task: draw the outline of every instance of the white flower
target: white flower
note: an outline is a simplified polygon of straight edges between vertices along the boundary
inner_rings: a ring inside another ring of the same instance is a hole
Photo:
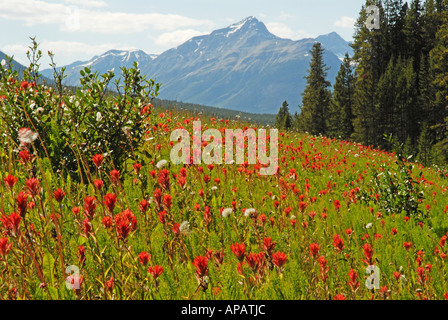
[[[222,211],[222,216],[223,218],[227,218],[229,215],[233,213],[233,209],[231,208],[227,208]]]
[[[38,133],[34,132],[28,128],[23,128],[19,130],[18,137],[21,144],[29,144],[36,140],[38,136]]]
[[[97,112],[96,117],[96,121],[99,122],[102,120],[102,114],[99,112]]]
[[[168,162],[169,161],[162,159],[164,160],[160,160],[156,165],[157,168],[160,169],[164,168]]]
[[[182,234],[187,234],[191,232],[190,227],[190,223],[187,221],[183,221],[180,226],[179,229]]]
[[[366,229],[370,229],[371,228],[373,224],[372,223],[368,223],[365,227]]]
[[[2,67],[6,65],[6,60],[4,59],[1,60],[1,65]]]
[[[290,220],[295,220],[296,218],[296,216],[295,215],[291,215]]]
[[[210,188],[212,189],[210,190],[214,191],[218,189],[218,187],[216,186],[214,186]]]
[[[244,213],[245,218],[246,217],[250,217],[256,213],[256,209],[252,208],[248,208],[250,209],[246,209]]]

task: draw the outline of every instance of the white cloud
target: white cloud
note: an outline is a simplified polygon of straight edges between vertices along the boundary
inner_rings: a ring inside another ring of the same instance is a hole
[[[144,31],[149,28],[157,30],[163,30],[172,31],[180,28],[204,26],[210,27],[214,25],[210,20],[199,20],[175,14],[145,13],[133,13],[115,12],[100,10],[90,10],[88,6],[97,8],[102,7],[103,1],[94,1],[82,0],[80,3],[83,7],[53,3],[39,0],[2,0],[0,3],[0,18],[11,20],[15,20],[24,21],[27,26],[43,24],[52,24],[59,25],[61,31],[74,31],[109,34],[130,34]],[[70,3],[74,2],[69,0]]]
[[[280,20],[291,20],[296,18],[296,16],[286,12],[282,11],[280,11],[280,15],[275,19]]]
[[[108,5],[105,1],[99,0],[65,0],[66,3],[73,5],[89,8],[99,8],[108,6]]]
[[[191,29],[186,29],[184,30],[178,30],[171,32],[164,33],[155,39],[155,43],[158,45],[168,47],[172,47],[177,46],[192,38],[196,36],[203,35],[204,33]]]
[[[290,27],[283,23],[276,22],[272,22],[270,23],[266,23],[266,26],[270,32],[279,37],[289,39],[296,40],[313,37],[314,36],[302,30],[294,30],[290,28]]]
[[[344,16],[340,19],[336,21],[335,21],[334,25],[338,27],[345,28],[353,28],[356,22],[357,21],[353,18],[345,16]]]

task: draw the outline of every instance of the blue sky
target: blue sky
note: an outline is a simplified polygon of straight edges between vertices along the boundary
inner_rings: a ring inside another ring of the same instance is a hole
[[[29,37],[35,36],[45,57],[42,61],[41,69],[48,68],[47,50],[52,50],[56,55],[56,63],[61,66],[79,60],[87,60],[110,49],[141,49],[148,53],[158,54],[180,44],[197,35],[207,34],[216,29],[222,28],[250,16],[254,16],[265,24],[272,33],[280,37],[298,40],[307,37],[313,37],[335,31],[348,41],[352,39],[354,22],[357,18],[364,0],[241,0],[163,0],[155,1],[134,0],[126,1],[110,0],[0,0],[0,7],[0,50],[15,57],[21,63],[27,63],[26,52],[30,42]]]

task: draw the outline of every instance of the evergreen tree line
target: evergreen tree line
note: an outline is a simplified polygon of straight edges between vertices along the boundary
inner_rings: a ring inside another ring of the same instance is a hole
[[[326,79],[328,69],[323,61],[323,49],[320,43],[314,44],[311,53],[312,57],[299,112],[291,116],[286,100],[276,117],[276,126],[283,129],[295,129],[317,135],[320,134],[331,137],[354,141],[386,150],[389,146],[383,135],[393,136],[396,141],[403,144],[406,154],[412,155],[425,165],[447,164],[448,158],[448,0],[414,0],[407,2],[400,0],[367,0],[363,6],[355,26],[355,32],[352,46],[354,50],[353,57],[345,56],[331,92],[331,85]],[[366,25],[370,12],[365,11],[369,5],[376,5],[380,10],[379,29],[371,29]]]

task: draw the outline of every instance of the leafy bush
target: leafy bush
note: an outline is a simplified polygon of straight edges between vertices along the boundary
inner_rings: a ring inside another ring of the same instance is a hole
[[[419,208],[420,203],[424,196],[420,183],[423,179],[417,180],[412,175],[413,169],[413,165],[407,162],[411,157],[405,158],[403,151],[403,144],[398,144],[393,140],[392,136],[386,137],[387,141],[391,144],[397,155],[396,166],[385,165],[381,165],[379,169],[375,170],[371,181],[373,185],[369,192],[364,194],[364,200],[372,200],[382,209],[388,213],[397,213],[406,212],[406,216],[422,214],[422,212]]]
[[[19,81],[19,74],[6,65],[0,67],[0,83],[6,93],[1,105],[3,117],[1,128],[8,136],[5,142],[17,148],[18,130],[25,127],[39,133],[39,139],[34,142],[35,151],[41,156],[46,156],[50,159],[54,171],[65,172],[78,179],[87,172],[93,155],[101,153],[108,156],[108,165],[119,171],[141,142],[148,125],[147,121],[151,108],[145,108],[158,93],[160,85],[152,79],[148,80],[140,72],[136,63],[131,69],[121,68],[122,76],[114,82],[117,92],[110,91],[111,81],[115,76],[112,70],[100,76],[87,67],[81,71],[81,87],[76,89],[75,94],[67,94],[67,89],[62,86],[64,69],[57,70],[55,64],[51,64],[54,70],[54,80],[47,86],[37,87],[36,83],[42,82],[38,63],[42,55],[35,40],[32,38],[33,43],[28,54],[30,66],[23,74],[23,79]],[[50,58],[54,56],[49,52]]]

